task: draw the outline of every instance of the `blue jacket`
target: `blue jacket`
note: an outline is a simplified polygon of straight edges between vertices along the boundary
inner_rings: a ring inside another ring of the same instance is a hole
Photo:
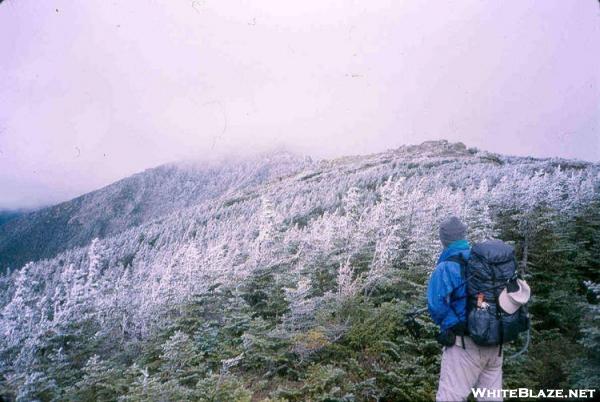
[[[438,260],[437,266],[431,276],[428,286],[428,310],[434,322],[439,325],[442,331],[446,330],[460,322],[466,322],[466,287],[461,276],[460,264],[452,261],[445,261],[451,256],[462,254],[465,259],[468,259],[470,254],[470,246],[468,242],[464,240],[460,240],[453,243],[443,251]]]

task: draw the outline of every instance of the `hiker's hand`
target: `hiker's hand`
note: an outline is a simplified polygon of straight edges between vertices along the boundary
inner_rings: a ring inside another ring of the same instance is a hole
[[[459,323],[455,325],[451,328],[450,329],[455,335],[462,336],[466,334],[467,330],[467,326],[465,322],[459,322]]]
[[[436,339],[442,346],[452,346],[455,344],[456,336],[452,330],[453,329],[449,329],[440,332],[437,334]]]

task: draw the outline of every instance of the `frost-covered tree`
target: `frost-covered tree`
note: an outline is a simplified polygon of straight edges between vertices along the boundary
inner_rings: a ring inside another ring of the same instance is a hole
[[[7,347],[15,347],[22,343],[34,328],[36,320],[35,302],[38,296],[37,292],[39,283],[36,279],[33,263],[27,263],[16,275],[14,287],[15,288],[13,296],[9,303],[4,308],[2,314],[2,319],[0,328],[7,343]]]
[[[126,392],[126,387],[122,380],[121,373],[107,362],[100,359],[98,355],[93,355],[88,360],[82,370],[83,377],[72,386],[66,389],[67,398],[78,400],[101,401],[106,402],[113,401],[120,395]]]
[[[486,180],[482,180],[478,187],[470,187],[466,190],[465,211],[464,215],[468,228],[468,236],[472,243],[479,242],[490,239],[496,238],[498,232],[495,227],[493,219],[491,215],[490,200],[490,193],[488,184]]]
[[[337,279],[337,295],[340,299],[344,299],[352,296],[362,289],[361,277],[356,277],[352,268],[348,260],[345,263],[340,265],[338,272]],[[370,281],[375,281],[379,278],[373,277],[369,277]]]
[[[434,207],[437,203],[437,196],[440,194],[438,190],[430,197],[425,194],[422,190],[416,189],[410,195],[411,205],[410,216],[409,220],[411,229],[409,236],[409,249],[404,261],[409,266],[420,267],[432,269],[435,261],[435,255],[439,253],[440,245],[437,233],[437,229],[438,225]]]
[[[289,307],[289,313],[285,320],[292,331],[299,329],[311,322],[314,312],[314,301],[310,300],[311,285],[308,278],[302,278],[297,284],[295,288],[285,288],[285,298]]]
[[[179,378],[183,381],[193,380],[194,377],[198,375],[197,360],[198,354],[193,340],[186,334],[178,330],[162,347],[162,353],[160,357],[162,361],[161,370],[170,374],[172,377]]]
[[[345,196],[344,201],[344,209],[349,221],[355,224],[359,222],[362,212],[362,208],[361,193],[360,189],[355,186],[351,186],[348,190]]]
[[[89,263],[87,273],[87,279],[85,287],[88,292],[95,294],[97,291],[99,286],[98,281],[100,280],[101,272],[102,247],[99,239],[95,237],[92,241],[89,247],[88,254]]]
[[[277,222],[275,210],[272,202],[266,197],[261,198],[261,215],[259,233],[257,241],[260,252],[266,253],[277,239]]]

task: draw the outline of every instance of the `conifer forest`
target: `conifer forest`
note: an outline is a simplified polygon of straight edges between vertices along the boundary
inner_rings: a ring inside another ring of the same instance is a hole
[[[504,388],[600,388],[600,165],[576,160],[507,156],[444,141],[432,141],[375,154],[319,160],[282,151],[210,162],[171,163],[140,173],[70,201],[7,219],[0,224],[0,401],[272,401],[433,401],[439,373],[441,350],[435,339],[436,327],[427,315],[417,316],[418,334],[405,325],[405,314],[426,306],[426,286],[442,247],[437,234],[440,221],[454,214],[467,223],[470,243],[497,237],[515,246],[520,273],[531,286],[531,341],[526,352],[514,358],[506,358],[522,348],[525,338],[505,346]]]

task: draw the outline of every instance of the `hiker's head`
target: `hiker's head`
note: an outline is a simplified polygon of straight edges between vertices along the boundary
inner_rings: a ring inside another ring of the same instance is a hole
[[[462,240],[466,238],[467,227],[458,217],[452,216],[444,221],[440,224],[439,232],[439,236],[442,243],[444,247],[448,247],[452,243],[458,240]]]

